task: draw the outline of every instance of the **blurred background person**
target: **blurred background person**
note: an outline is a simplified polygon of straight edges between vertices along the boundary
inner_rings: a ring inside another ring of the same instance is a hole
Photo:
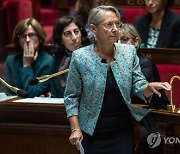
[[[49,81],[48,81],[34,85],[30,85],[29,82],[32,78],[41,76],[49,74],[49,63],[52,59],[52,56],[46,52],[45,53],[42,49],[43,45],[46,39],[46,34],[44,30],[38,21],[34,19],[30,18],[29,18],[18,22],[13,32],[13,42],[15,45],[16,53],[8,56],[5,62],[4,72],[3,77],[4,80],[11,85],[19,88],[24,90],[28,92],[28,97],[32,97],[36,96],[45,95],[49,90]],[[15,95],[8,88],[4,86],[3,90],[6,94],[11,95]]]
[[[174,0],[144,0],[148,13],[135,19],[134,24],[139,33],[142,40],[142,43],[148,48],[156,48],[160,47],[169,48],[180,48],[180,15],[172,12],[169,7],[174,3]]]
[[[75,17],[67,16],[61,17],[63,18],[58,19],[54,25],[53,34],[53,39],[52,41],[54,58],[51,64],[50,65],[51,73],[53,73],[64,70],[68,68],[70,63],[71,57],[73,51],[79,48],[90,44],[90,41],[87,35],[87,33],[83,25],[79,19]],[[66,73],[51,79],[51,93],[52,97],[64,97],[64,89],[65,91],[67,73]]]
[[[87,23],[88,15],[91,9],[98,6],[103,5],[110,5],[110,4],[112,5],[110,1],[111,0],[77,0],[76,5],[76,10],[71,12],[70,13],[71,16],[76,16],[80,19],[83,24],[84,25],[89,37],[90,38],[92,43],[96,42],[95,41],[95,36],[91,31],[89,28]],[[123,15],[121,10],[117,10],[120,12],[121,16],[121,21],[123,21]]]
[[[145,154],[151,151],[161,154],[163,153],[163,149],[162,144],[156,148],[153,149],[149,148],[149,146],[147,142],[147,139],[148,135],[157,131],[154,121],[150,117],[149,115],[142,120],[140,130],[140,148],[141,154]],[[141,69],[141,70],[145,77],[148,82],[161,82],[160,77],[158,70],[156,66],[152,61],[142,54],[137,51],[137,54],[139,58],[139,62]],[[125,44],[133,45],[138,49],[141,43],[141,39],[137,31],[133,25],[129,24],[123,24],[120,29],[120,35],[119,37],[120,43]],[[163,89],[160,90],[161,94],[161,97],[158,96],[154,94],[151,98],[148,104],[150,109],[163,109],[167,110],[167,106],[169,103],[169,101]],[[139,103],[144,103],[143,100],[137,98],[137,97],[132,101]]]
[[[139,62],[141,67],[142,72],[146,78],[148,82],[159,82],[161,81],[160,76],[158,70],[156,66],[152,61],[142,54],[138,52],[138,48],[139,48],[141,43],[141,39],[136,29],[133,25],[129,24],[122,24],[121,28],[120,29],[120,34],[119,39],[122,44],[127,44],[134,45],[137,49],[137,54],[139,58]],[[150,104],[150,108],[159,109],[167,109],[167,105],[169,104],[169,101],[166,95],[164,90],[160,90],[162,96],[160,99],[157,95],[153,95],[153,98],[152,96],[149,106]],[[143,101],[138,100],[141,102]]]

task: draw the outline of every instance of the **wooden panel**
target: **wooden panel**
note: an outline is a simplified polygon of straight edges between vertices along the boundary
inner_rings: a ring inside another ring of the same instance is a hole
[[[150,114],[151,116],[155,121],[158,127],[158,130],[162,137],[162,138],[165,137],[176,138],[180,139],[180,115],[179,113],[175,113],[164,111],[153,110]],[[179,154],[180,152],[180,143],[176,143],[166,144],[164,140],[160,141],[164,143],[164,150],[166,154]]]
[[[76,147],[71,145],[69,142],[70,129],[68,119],[67,121],[64,105],[56,104],[41,104],[19,103],[14,103],[10,101],[8,102],[1,102],[0,105],[0,153],[3,154],[54,154],[58,153],[63,154],[78,154]],[[180,137],[180,114],[175,113],[171,113],[163,110],[153,110],[150,114],[155,121],[158,126],[158,130],[162,136]],[[165,152],[168,152],[168,154],[178,154],[180,151],[180,145],[176,144],[170,145],[165,145]]]
[[[166,48],[155,48],[151,49],[147,48],[142,48],[138,49],[138,51],[139,52],[145,55],[149,58],[154,62],[158,64],[158,63],[165,64],[180,64],[180,49]]]
[[[144,0],[110,0],[114,5],[121,6],[144,6]]]
[[[19,103],[5,102],[1,102],[0,105],[0,153],[3,154],[54,154],[58,153],[65,154],[78,154],[78,151],[75,146],[72,146],[69,142],[70,128],[68,120],[67,121],[64,105],[53,104],[39,104]]]

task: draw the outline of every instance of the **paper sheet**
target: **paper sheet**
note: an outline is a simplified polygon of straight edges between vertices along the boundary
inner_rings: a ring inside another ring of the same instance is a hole
[[[79,141],[79,146],[80,154],[84,154],[84,149],[81,143]]]
[[[0,93],[0,102],[6,101],[12,99],[17,98],[17,96],[8,96],[4,93]]]
[[[24,103],[43,103],[58,104],[63,104],[64,102],[64,98],[55,98],[41,97],[36,97],[32,98],[26,98],[13,101],[13,102]]]

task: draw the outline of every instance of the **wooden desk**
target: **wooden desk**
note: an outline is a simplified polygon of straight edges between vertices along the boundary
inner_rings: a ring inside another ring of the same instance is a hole
[[[180,49],[170,48],[152,48],[154,49],[146,48],[139,48],[138,51],[139,52],[143,54],[149,58],[155,63],[158,64],[158,63],[163,64],[180,64]]]
[[[180,140],[180,113],[173,113],[165,111],[152,110],[150,114],[151,116],[155,121],[158,127],[158,131],[159,131],[162,137],[178,137]],[[164,148],[165,154],[179,154],[180,152],[180,143],[176,143],[171,144],[163,144],[165,145]]]
[[[64,110],[64,105],[48,104],[36,104],[20,103],[4,102],[0,102],[0,154],[59,154],[79,154],[75,147],[70,144],[69,141],[70,130],[69,123],[66,117],[65,108]]]
[[[12,101],[7,102],[0,102],[0,154],[58,154],[79,154],[75,147],[70,144],[69,141],[70,129],[68,119],[67,121],[64,105],[56,104],[41,104],[19,103],[12,103]],[[150,113],[154,119],[158,126],[159,131],[162,136],[176,137],[180,137],[180,114],[165,112],[167,111],[155,111],[155,110]],[[172,145],[166,145],[164,150],[170,154],[176,154],[180,152],[180,144]]]

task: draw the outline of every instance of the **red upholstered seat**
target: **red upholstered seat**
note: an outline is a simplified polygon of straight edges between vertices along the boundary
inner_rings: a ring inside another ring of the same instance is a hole
[[[29,0],[5,0],[3,3],[3,7],[6,11],[7,18],[8,32],[9,42],[11,42],[12,38],[13,31],[15,26],[19,21],[24,19],[27,18],[32,18],[33,14],[32,16],[32,2]]]
[[[176,8],[172,9],[172,11],[178,14],[180,14],[180,9],[174,9]]]
[[[43,27],[47,35],[47,38],[45,42],[45,45],[51,44],[53,32],[53,26],[51,25],[47,26],[49,25],[47,25]]]
[[[147,11],[145,8],[142,8],[138,7],[140,8],[136,8],[132,7],[134,8],[130,7],[120,7],[121,11],[122,9],[124,21],[122,22],[127,23],[133,23],[135,18],[148,12]]]
[[[41,22],[43,26],[50,26],[54,25],[54,23],[58,18],[59,17],[58,10],[54,9],[46,8],[41,8],[40,12],[41,16]]]
[[[59,17],[59,12],[57,8],[57,0],[51,0],[50,3],[50,5],[46,6],[42,6],[40,10],[40,13],[41,23],[44,28],[47,35],[47,40],[45,41],[45,45],[49,44],[50,42],[51,44],[53,30],[53,26],[55,22]]]
[[[176,75],[180,76],[180,65],[166,64],[156,64],[157,67],[160,74],[161,80],[164,81],[170,82],[171,77],[175,75]],[[173,89],[173,103],[177,106],[175,107],[180,107],[180,98],[179,93],[180,95],[179,91],[180,93],[180,80],[175,79],[172,86],[173,87],[172,91]],[[170,92],[166,92],[166,93],[168,97],[169,99],[170,97]]]

